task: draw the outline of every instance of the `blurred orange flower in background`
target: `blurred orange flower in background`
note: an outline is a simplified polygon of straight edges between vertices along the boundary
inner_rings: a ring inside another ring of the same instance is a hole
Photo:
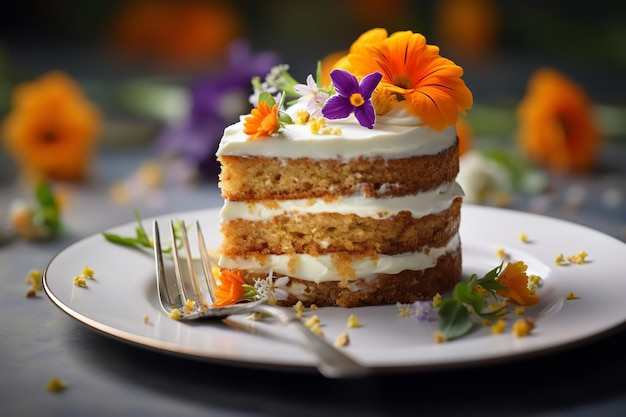
[[[473,138],[473,132],[471,126],[466,117],[460,116],[456,122],[456,126],[457,136],[459,140],[459,155],[462,156],[472,149],[474,141]]]
[[[500,13],[497,2],[493,0],[440,0],[435,3],[435,25],[437,38],[442,46],[448,50],[458,58],[462,57],[466,59],[480,59],[494,52],[498,44],[500,36]]]
[[[549,68],[543,68],[536,71],[529,80],[526,94],[517,107],[518,131],[518,146],[531,160],[552,169],[564,171],[587,170],[593,167],[602,137],[593,114],[592,103],[582,87],[556,70]]]
[[[227,2],[218,0],[210,1],[184,0],[175,1],[153,0],[136,0],[124,4],[112,21],[109,34],[113,52],[127,59],[143,59],[152,64],[160,65],[164,68],[178,70],[190,70],[203,68],[210,61],[221,57],[227,45],[242,32],[242,23],[236,8]]]
[[[74,181],[84,179],[91,164],[96,139],[101,123],[100,110],[85,97],[79,85],[63,72],[50,72],[35,81],[18,85],[13,91],[11,111],[3,120],[2,127],[3,142],[8,152],[16,161],[25,175],[39,179],[48,179]]]

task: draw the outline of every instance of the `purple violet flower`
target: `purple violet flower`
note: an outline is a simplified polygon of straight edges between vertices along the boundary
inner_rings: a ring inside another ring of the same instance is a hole
[[[382,78],[382,74],[378,72],[374,72],[364,77],[360,84],[355,76],[346,70],[341,70],[335,69],[330,74],[331,80],[336,89],[338,94],[331,97],[327,100],[322,109],[323,116],[329,119],[338,119],[345,118],[354,113],[356,118],[362,126],[372,129],[375,122],[375,110],[370,100],[374,90]]]
[[[437,320],[437,309],[433,305],[433,301],[417,301],[413,303],[413,315],[417,320],[421,322],[428,321],[433,321]]]
[[[239,120],[239,115],[249,110],[248,97],[250,90],[250,80],[255,76],[260,76],[265,74],[280,61],[279,56],[271,52],[253,53],[246,41],[235,41],[229,46],[227,67],[219,74],[212,73],[198,80],[190,89],[190,113],[177,124],[166,128],[156,139],[156,147],[159,152],[176,154],[198,169],[199,173],[208,179],[217,179],[219,167],[214,156],[225,127]]]

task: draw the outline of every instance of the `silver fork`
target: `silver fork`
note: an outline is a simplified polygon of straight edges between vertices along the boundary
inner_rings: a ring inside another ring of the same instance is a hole
[[[166,277],[158,223],[155,219],[153,227],[154,250],[156,267],[157,289],[161,306],[168,315],[175,309],[182,313],[180,320],[194,320],[202,318],[224,318],[231,315],[259,312],[264,313],[276,319],[291,330],[297,333],[302,346],[315,356],[317,370],[325,376],[331,378],[357,377],[367,374],[369,370],[311,331],[290,309],[266,304],[266,299],[224,307],[210,307],[214,300],[213,292],[217,285],[212,272],[212,262],[208,253],[200,224],[196,221],[199,248],[204,280],[200,280],[193,264],[193,259],[185,225],[183,221],[180,226],[182,245],[188,270],[184,273],[177,245],[174,221],[170,221],[171,243],[176,280],[176,288],[172,288]],[[196,304],[185,312],[187,300],[190,300]]]

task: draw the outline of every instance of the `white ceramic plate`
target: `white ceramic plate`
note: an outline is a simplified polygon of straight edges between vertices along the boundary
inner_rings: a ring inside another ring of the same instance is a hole
[[[463,270],[466,277],[476,272],[479,276],[501,263],[495,252],[501,247],[514,260],[523,260],[529,267],[529,271],[544,278],[540,304],[526,309],[526,315],[536,319],[536,327],[531,336],[516,339],[509,330],[515,316],[508,319],[508,329],[504,334],[492,335],[486,326],[459,340],[441,344],[434,343],[433,334],[437,329],[437,322],[421,322],[398,316],[396,306],[363,307],[350,309],[322,308],[315,312],[321,319],[325,335],[331,342],[341,332],[347,331],[351,341],[345,350],[356,359],[378,371],[397,372],[464,366],[509,359],[550,351],[598,336],[626,322],[623,274],[626,244],[596,231],[571,223],[531,214],[465,204],[462,211]],[[111,244],[98,234],[73,244],[55,256],[44,271],[43,280],[45,292],[54,303],[72,317],[92,328],[124,341],[167,352],[227,364],[285,370],[314,370],[312,357],[294,343],[291,335],[278,323],[247,320],[243,317],[232,317],[225,321],[195,322],[174,321],[162,313],[157,302],[152,254]],[[218,209],[202,211],[175,213],[169,217],[201,221],[209,246],[218,247]],[[558,254],[573,255],[583,250],[589,254],[587,263],[558,266],[554,262]],[[87,289],[73,286],[73,277],[81,273],[85,264],[95,271],[95,280],[87,282]],[[134,235],[135,223],[108,230],[123,235]],[[356,314],[363,327],[347,329],[345,324],[350,314]],[[530,240],[524,244],[518,237],[523,231]],[[564,299],[570,291],[580,298],[573,300]],[[152,221],[148,219],[143,223],[150,234]]]

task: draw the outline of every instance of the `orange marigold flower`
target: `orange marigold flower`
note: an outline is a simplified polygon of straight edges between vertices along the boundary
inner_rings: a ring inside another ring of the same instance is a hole
[[[473,104],[472,94],[461,78],[464,70],[448,59],[441,57],[437,46],[427,44],[423,35],[409,31],[396,32],[388,37],[386,29],[373,29],[360,36],[351,47],[348,55],[337,62],[336,68],[346,69],[359,78],[376,71],[381,72],[383,76],[378,88],[395,94],[408,103],[410,111],[427,125],[437,130],[455,124],[459,113],[464,114]]]
[[[5,118],[2,125],[2,133],[5,147],[27,175],[38,178],[74,181],[85,177],[92,158],[96,136],[100,128],[101,118],[99,109],[87,100],[79,86],[67,75],[61,72],[51,72],[32,82],[19,85],[13,90],[11,111]]]
[[[324,57],[321,62],[321,79],[320,86],[326,86],[330,85],[331,81],[330,77],[330,73],[335,66],[337,62],[347,54],[347,51],[337,51],[329,54]]]
[[[519,127],[518,136],[518,145],[531,159],[550,168],[561,170],[587,170],[593,166],[601,140],[601,134],[593,116],[592,105],[584,90],[577,84],[556,70],[547,67],[536,71],[529,80],[526,95],[516,108]]]
[[[514,263],[508,263],[506,267],[502,270],[498,278],[501,284],[502,284],[508,288],[501,290],[497,290],[497,293],[503,297],[511,300],[520,305],[528,305],[535,304],[539,301],[540,297],[534,294],[531,294],[528,285],[528,277],[526,273],[528,266],[522,261],[518,261]]]
[[[244,125],[244,133],[249,135],[248,140],[256,140],[264,137],[268,137],[279,130],[280,126],[278,118],[278,105],[275,103],[271,109],[266,102],[259,101],[257,107],[251,111],[251,115],[245,118]]]
[[[212,305],[212,307],[222,307],[234,304],[241,300],[245,292],[244,289],[245,282],[238,271],[222,270],[220,274],[220,283],[214,293],[216,300]]]

